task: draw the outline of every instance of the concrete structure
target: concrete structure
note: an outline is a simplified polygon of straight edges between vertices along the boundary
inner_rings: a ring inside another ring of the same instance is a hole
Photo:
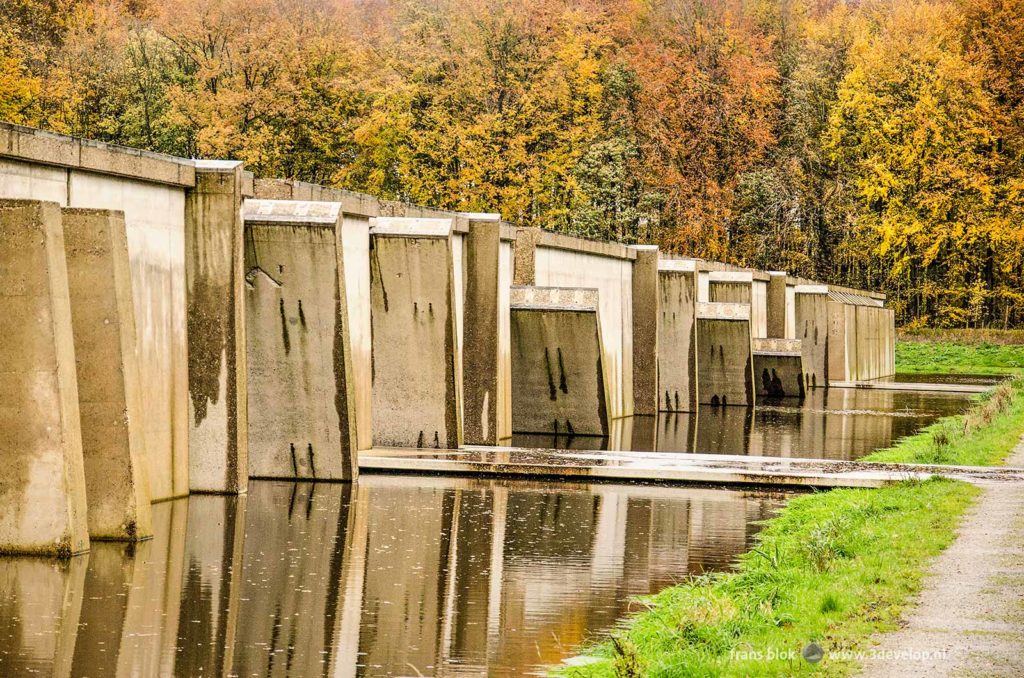
[[[828,285],[800,284],[794,287],[795,300],[794,309],[796,338],[801,341],[805,382],[805,388],[827,387],[829,379],[828,368]]]
[[[615,418],[632,415],[634,410],[633,361],[633,270],[638,250],[616,243],[591,241],[533,229],[519,229],[516,236],[515,255],[515,284],[547,287],[592,288],[599,291],[603,360],[611,416]]]
[[[347,299],[341,238],[342,222],[339,203],[247,200],[244,207],[246,238],[246,301],[249,396],[249,475],[259,477],[352,480],[357,473],[352,361],[349,341]]]
[[[0,332],[0,465],[0,553],[32,553],[66,556],[88,550],[86,496],[71,310],[60,207],[52,202],[0,200]]]
[[[801,344],[800,340],[771,338],[753,338],[752,343],[754,380],[756,396],[772,398],[791,397],[803,398],[805,394],[805,381],[803,372]]]
[[[827,302],[829,374],[830,382],[841,381],[866,381],[891,376],[895,373],[894,354],[895,331],[893,310],[882,307],[880,300],[865,296],[832,291]]]
[[[186,191],[195,185],[195,169],[193,161],[59,135],[0,123],[0,197],[54,201],[63,206],[118,210],[125,214],[143,394],[147,415],[143,423],[153,500],[157,500],[189,493],[188,436],[188,390],[184,227]]]
[[[371,308],[373,351],[373,439],[376,446],[455,448],[462,442],[460,321],[462,294],[462,237],[453,235],[453,220],[448,219],[371,218]]]
[[[772,271],[769,275],[766,303],[766,329],[768,338],[795,338],[795,291],[786,272]]]
[[[711,303],[699,302],[696,311],[696,327],[698,398],[699,404],[720,405],[734,405],[752,407],[755,402],[750,324],[750,306],[743,304]]]
[[[659,410],[666,411],[695,412],[698,404],[697,366],[698,358],[696,335],[697,279],[697,262],[693,260],[677,260],[663,259],[658,262],[659,291],[658,364]]]
[[[731,303],[746,304],[750,306],[750,322],[751,336],[759,338],[768,337],[767,320],[767,303],[769,275],[760,271],[738,270],[709,270],[707,274],[708,294],[706,301],[713,303]]]
[[[656,415],[659,409],[659,385],[658,381],[659,355],[659,302],[660,292],[659,269],[659,254],[657,246],[631,246],[637,255],[632,272],[632,323],[633,413],[637,415]]]
[[[62,212],[77,373],[89,532],[91,538],[134,541],[152,536],[151,500],[142,424],[145,418],[139,369],[126,230],[123,213],[66,207]]]
[[[185,235],[187,298],[189,421],[189,476],[191,491],[234,493],[245,492],[248,485],[248,438],[245,321],[243,305],[244,255],[241,207],[245,177],[240,162],[197,161],[195,187],[188,192],[185,204]]]
[[[469,219],[465,244],[464,341],[462,354],[464,433],[465,443],[495,445],[511,436],[511,376],[509,334],[509,293],[512,275],[512,252],[510,234],[497,218],[485,219]]]
[[[561,288],[513,287],[511,296],[512,378],[512,422],[514,431],[529,433],[568,433],[572,435],[608,435],[610,415],[600,328],[598,291],[593,289]]]

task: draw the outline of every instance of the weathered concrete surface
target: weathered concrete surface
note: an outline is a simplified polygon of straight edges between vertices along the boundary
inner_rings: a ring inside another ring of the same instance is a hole
[[[772,271],[769,275],[766,297],[766,322],[767,338],[791,338],[788,329],[793,311],[790,305],[790,297],[787,293],[787,276],[786,272]]]
[[[662,260],[659,264],[659,310],[660,316],[657,360],[658,364],[659,410],[689,412],[696,411],[698,399],[697,380],[696,307],[696,267],[693,261]]]
[[[261,477],[351,480],[357,475],[355,418],[353,408],[351,350],[349,345],[347,300],[341,238],[341,212],[338,203],[246,200],[244,207],[246,234],[246,293],[249,435],[248,443],[250,476]]]
[[[191,491],[234,493],[245,492],[248,486],[247,389],[245,345],[243,220],[241,214],[243,171],[240,162],[200,162],[197,167],[195,188],[189,191],[185,206],[185,228],[187,299],[189,387],[189,449],[190,487]]]
[[[659,351],[659,307],[660,289],[658,268],[659,252],[657,246],[633,246],[637,256],[633,266],[632,277],[633,412],[637,415],[656,415],[659,408],[658,359]]]
[[[617,243],[602,243],[548,233],[544,233],[536,249],[535,284],[539,286],[575,288],[596,288],[599,292],[599,315],[602,343],[604,376],[607,387],[609,410],[612,419],[634,414],[633,398],[632,273],[636,255],[635,251]]]
[[[796,338],[801,340],[806,388],[827,387],[829,378],[828,367],[828,287],[823,285],[798,285],[795,289]]]
[[[498,399],[498,440],[507,441],[512,435],[511,348],[511,290],[514,272],[514,241],[503,235],[499,251],[499,290],[498,369],[499,378],[497,395]],[[503,234],[510,230],[503,225]]]
[[[541,230],[537,228],[519,228],[516,232],[516,238],[514,246],[514,259],[513,284],[519,286],[530,286],[536,284],[536,248],[542,234]]]
[[[805,394],[801,344],[800,340],[754,338],[752,342],[755,390],[758,398],[764,397],[771,398],[794,397],[803,398]]]
[[[599,328],[598,292],[593,289],[513,287],[511,299],[512,368],[512,403],[513,431],[528,433],[567,433],[571,435],[608,435],[610,420]]]
[[[767,322],[768,309],[767,298],[768,282],[766,274],[743,271],[712,271],[707,274],[708,284],[708,301],[714,303],[735,303],[750,305],[751,337],[768,337]]]
[[[459,400],[459,375],[462,360],[458,353],[455,266],[453,251],[452,219],[433,219],[376,218],[371,221],[371,304],[373,355],[373,438],[375,446],[458,447],[462,440],[461,404]]]
[[[89,533],[91,538],[134,541],[152,536],[151,499],[142,423],[145,417],[140,380],[126,231],[123,214],[104,210],[65,208],[62,212],[76,360]]]
[[[0,202],[0,328],[0,456],[0,552],[69,556],[89,549],[86,504],[86,496],[72,322],[60,205],[48,202],[4,200]]]
[[[144,423],[152,496],[156,500],[188,494],[188,393],[184,227],[185,187],[194,183],[193,161],[158,157],[173,173],[156,175],[134,164],[135,159],[150,157],[142,152],[42,133],[32,134],[30,139],[20,136],[14,147],[0,143],[0,155],[34,158],[31,162],[0,158],[0,198],[50,200],[66,206],[124,211],[127,226],[141,378],[147,416]],[[58,147],[70,149],[69,155],[52,155]],[[130,171],[138,171],[143,180],[123,176]],[[185,172],[183,184],[172,179],[179,171]],[[45,161],[59,165],[38,164]]]
[[[499,417],[504,413],[499,411],[499,324],[501,229],[500,221],[471,220],[465,244],[465,291],[463,365],[464,441],[469,444],[495,445],[499,442]]]
[[[896,675],[911,677],[996,676],[1015,678],[1024,674],[1024,655],[1021,651],[1024,626],[1024,560],[1020,548],[1024,535],[1024,486],[1019,484],[993,483],[986,486],[980,499],[970,509],[959,527],[957,540],[931,563],[916,605],[906,613],[899,631],[875,636],[879,644],[864,663],[861,677],[880,678]],[[1023,441],[1008,461],[1014,467],[1024,466],[1024,445]]]
[[[752,407],[755,401],[751,344],[749,306],[742,304],[710,303],[698,303],[697,308],[696,333],[697,355],[698,403],[713,405],[734,405]]]

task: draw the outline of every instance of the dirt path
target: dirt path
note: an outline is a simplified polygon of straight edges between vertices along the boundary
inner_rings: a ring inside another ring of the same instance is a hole
[[[1020,484],[993,483],[983,486],[984,493],[968,513],[955,542],[933,562],[916,607],[905,614],[905,626],[897,631],[879,636],[872,655],[863,662],[862,678],[968,676],[1024,676],[1024,488]],[[1006,463],[1010,466],[1024,466],[1024,442],[1023,438]]]

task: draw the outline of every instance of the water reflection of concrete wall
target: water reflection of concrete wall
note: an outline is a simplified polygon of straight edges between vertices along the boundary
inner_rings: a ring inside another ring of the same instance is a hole
[[[720,490],[367,476],[357,485],[253,482],[248,498],[205,495],[155,505],[156,539],[139,545],[97,544],[92,553],[61,565],[37,559],[0,559],[0,648],[0,675],[20,675],[30,668],[57,676],[279,676],[474,675],[515,676],[558,661],[627,612],[630,597],[662,589],[687,574],[725,566],[751,543],[751,521],[763,519],[779,501],[772,497]]]

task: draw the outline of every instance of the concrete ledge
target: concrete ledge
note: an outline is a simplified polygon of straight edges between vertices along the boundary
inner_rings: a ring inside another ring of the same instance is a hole
[[[835,388],[851,388],[875,390],[923,392],[966,394],[981,394],[992,390],[995,386],[979,384],[954,384],[932,383],[892,382],[879,381],[830,381],[829,386]]]
[[[646,482],[661,484],[709,483],[714,484],[822,488],[850,487],[877,488],[913,479],[924,480],[936,474],[979,484],[1024,482],[1024,468],[967,467],[839,461],[793,458],[654,452],[576,452],[552,449],[504,447],[490,448],[468,447],[460,450],[368,450],[360,454],[360,469],[365,472],[558,478],[590,482],[598,480]]]
[[[696,309],[698,319],[750,321],[750,304],[710,302],[698,302]]]
[[[455,225],[453,219],[433,218],[410,218],[388,217],[376,217],[371,220],[370,231],[371,236],[407,237],[412,238],[448,238],[452,233]]]
[[[338,222],[342,211],[342,205],[336,202],[246,199],[243,204],[243,215],[246,223],[272,223],[290,224],[298,226],[323,225],[335,226]]]
[[[755,354],[793,355],[800,356],[802,352],[801,340],[795,339],[770,338],[752,338],[752,349]]]
[[[36,129],[0,122],[0,157],[5,157],[44,164],[132,178],[150,182],[189,187],[195,184],[195,166],[191,160],[52,133]]]
[[[700,269],[698,260],[678,259],[671,259],[659,258],[658,267],[659,272],[694,272]]]
[[[539,287],[533,286],[513,286],[510,291],[510,304],[512,309],[541,309],[596,312],[598,310],[599,294],[597,289],[585,288]]]

